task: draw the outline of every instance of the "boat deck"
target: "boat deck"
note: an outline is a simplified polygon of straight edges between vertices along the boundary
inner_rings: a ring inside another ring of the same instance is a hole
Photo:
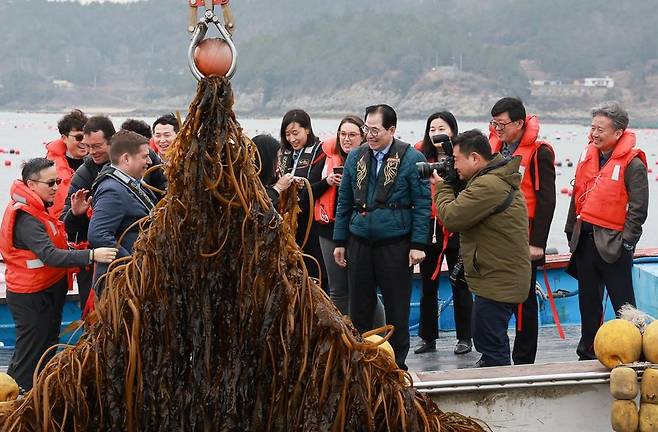
[[[417,355],[413,353],[413,349],[421,340],[416,336],[412,336],[410,353],[406,361],[414,381],[426,381],[433,377],[429,372],[452,370],[472,368],[481,355],[475,351],[462,355],[455,355],[453,351],[456,341],[455,332],[441,332],[437,341],[437,351]],[[539,344],[536,363],[551,363],[578,360],[575,351],[580,334],[580,328],[576,326],[564,327],[566,340],[560,339],[555,328],[539,328]],[[0,371],[6,371],[14,348],[0,348]],[[514,332],[509,331],[510,340],[513,344]]]
[[[454,332],[441,332],[438,340],[437,341],[437,351],[421,354],[414,354],[413,349],[421,340],[416,336],[412,336],[410,353],[407,358],[407,364],[415,381],[417,376],[425,376],[421,372],[450,370],[471,368],[479,360],[480,354],[474,350],[469,353],[461,355],[454,355],[453,350],[457,340]],[[580,335],[580,326],[564,326],[565,339],[561,340],[555,327],[540,327],[538,349],[536,363],[549,363],[571,361],[577,360],[576,349]],[[508,332],[510,340],[510,346],[513,346],[514,330]]]

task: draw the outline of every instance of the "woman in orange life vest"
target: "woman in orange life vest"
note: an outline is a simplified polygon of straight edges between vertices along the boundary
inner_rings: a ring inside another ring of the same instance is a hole
[[[426,249],[426,258],[420,265],[422,280],[422,292],[420,308],[420,322],[418,335],[423,340],[415,350],[417,354],[436,350],[436,340],[438,336],[438,310],[437,299],[439,271],[445,255],[450,275],[459,260],[459,239],[458,234],[453,234],[444,229],[439,219],[436,207],[432,204],[428,245]],[[458,341],[454,350],[454,354],[464,354],[472,351],[471,324],[472,296],[463,278],[451,282],[452,288],[456,334]],[[458,134],[458,124],[453,114],[447,111],[442,111],[431,114],[427,121],[423,140],[416,144],[417,150],[421,151],[429,162],[436,162],[444,155],[442,147],[433,145],[431,137],[435,135],[444,134],[452,137]]]
[[[282,174],[292,173],[294,177],[307,179],[311,186],[313,200],[318,199],[330,186],[327,180],[322,177],[326,156],[322,149],[321,142],[315,135],[312,128],[310,116],[304,111],[299,109],[293,109],[285,114],[282,120],[280,131],[281,141],[281,154],[280,165]],[[304,253],[314,258],[317,262],[317,265],[313,259],[304,259],[310,276],[317,278],[322,274],[321,287],[326,290],[327,284],[326,273],[319,244],[318,225],[313,219],[313,211],[306,188],[300,181],[299,202],[301,210],[298,216],[298,225],[296,235],[296,241],[299,246],[303,246]],[[307,241],[303,244],[309,221],[311,221],[311,227]]]
[[[33,373],[41,357],[48,348],[57,343],[61,322],[61,317],[67,291],[72,288],[72,274],[76,268],[98,262],[109,263],[116,257],[117,248],[99,248],[92,250],[69,250],[63,223],[47,211],[54,201],[59,186],[62,182],[59,177],[53,161],[43,158],[35,158],[25,164],[22,171],[22,180],[15,180],[11,187],[11,201],[6,208],[0,229],[0,251],[6,264],[7,303],[16,325],[16,345],[7,373],[12,376],[23,389],[31,389]],[[46,363],[54,353],[54,349],[42,364]]]

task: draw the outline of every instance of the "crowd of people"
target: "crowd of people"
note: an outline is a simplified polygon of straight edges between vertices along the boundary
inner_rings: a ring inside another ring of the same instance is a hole
[[[366,107],[365,116],[347,115],[338,123],[335,136],[322,142],[314,133],[309,113],[296,108],[283,115],[278,139],[266,133],[252,138],[258,152],[259,176],[275,209],[281,209],[280,194],[293,187],[300,203],[296,240],[307,256],[309,275],[317,278],[340,313],[349,317],[358,331],[364,332],[390,324],[395,328],[390,340],[398,367],[405,369],[410,344],[409,321],[413,269],[418,264],[422,281],[418,354],[435,350],[438,336],[438,277],[445,256],[452,286],[456,332],[455,356],[477,350],[482,356],[474,367],[535,363],[538,342],[538,307],[535,293],[537,268],[544,263],[546,244],[555,208],[555,153],[550,144],[539,139],[539,122],[517,98],[505,97],[492,106],[488,136],[478,130],[459,131],[457,119],[447,110],[429,115],[422,140],[412,146],[397,137],[397,112],[386,103]],[[29,160],[10,189],[11,199],[0,226],[0,250],[6,265],[7,302],[16,324],[16,346],[8,371],[25,390],[32,388],[32,377],[40,358],[57,342],[65,296],[76,278],[84,315],[104,288],[104,276],[111,261],[131,254],[141,221],[166,193],[167,183],[162,167],[180,126],[174,114],[161,115],[151,126],[140,120],[128,119],[117,132],[108,116],[88,116],[76,109],[58,121],[60,138],[47,144],[46,157]],[[636,144],[626,111],[615,102],[593,110],[590,133],[575,172],[574,190],[565,231],[572,251],[570,270],[578,279],[582,334],[577,352],[579,359],[593,359],[593,337],[602,320],[603,286],[617,311],[624,303],[635,304],[631,275],[632,257],[648,212],[647,158]],[[511,350],[507,331],[512,315],[516,318],[516,336]]]

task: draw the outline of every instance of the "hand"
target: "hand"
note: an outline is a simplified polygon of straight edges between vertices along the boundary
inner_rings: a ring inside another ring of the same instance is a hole
[[[327,183],[331,186],[339,186],[342,179],[342,174],[340,174],[332,173],[328,175],[326,179]]]
[[[412,249],[411,249],[409,253],[409,267],[411,267],[422,262],[425,258],[425,252],[420,250]]]
[[[432,185],[435,185],[439,183],[443,182],[443,178],[439,176],[435,169],[434,171],[433,169],[432,175],[429,180]]]
[[[342,267],[346,267],[347,265],[345,250],[345,247],[336,247],[334,250],[334,259],[338,266]]]
[[[304,182],[305,178],[303,177],[293,177],[294,181],[299,189],[305,188],[304,187],[305,183]]]
[[[84,215],[91,206],[92,197],[88,195],[88,190],[84,189],[80,189],[71,195],[71,212],[76,216]]]
[[[544,249],[536,246],[529,245],[529,256],[531,261],[535,261],[542,258],[544,255]]]
[[[633,253],[635,248],[635,246],[625,241],[623,241],[622,244],[623,248],[627,251]]]
[[[284,191],[288,189],[292,183],[294,178],[292,173],[282,175],[273,187],[279,194]]]
[[[93,258],[95,262],[100,263],[109,263],[113,261],[116,257],[118,249],[114,248],[105,247],[101,247],[93,250]]]

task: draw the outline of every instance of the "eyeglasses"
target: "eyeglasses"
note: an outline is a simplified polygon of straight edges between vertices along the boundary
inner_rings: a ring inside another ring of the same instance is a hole
[[[55,184],[58,185],[59,185],[62,183],[62,179],[60,178],[56,178],[56,179],[48,181],[42,181],[31,179],[30,180],[38,183],[42,183],[47,185],[47,186],[52,188]]]
[[[353,140],[360,136],[361,135],[355,132],[345,132],[341,131],[339,134],[340,138],[342,138],[344,139],[348,137],[351,139],[349,140]]]
[[[84,134],[69,134],[66,136],[70,137],[74,137],[77,142],[81,142],[83,140],[84,136]]]
[[[381,131],[377,129],[373,128],[369,128],[369,127],[365,125],[361,127],[362,132],[366,135],[371,134],[372,138],[376,138]]]
[[[494,121],[496,120],[491,120],[489,124],[490,124],[490,126],[496,130],[504,130],[506,126],[512,123],[514,123],[514,121],[512,121],[505,123],[501,123]]]

